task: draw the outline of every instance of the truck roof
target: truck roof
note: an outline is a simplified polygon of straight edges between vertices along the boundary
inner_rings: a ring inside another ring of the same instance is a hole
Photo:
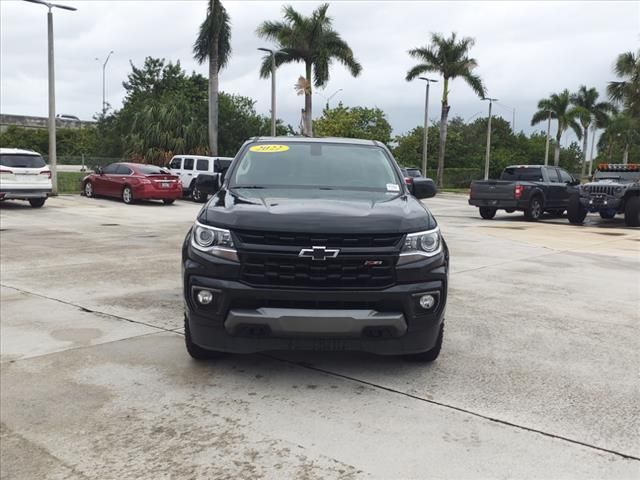
[[[299,142],[310,143],[330,143],[353,144],[359,145],[382,146],[380,142],[374,140],[338,137],[316,137],[294,136],[278,136],[274,137],[268,136],[262,137],[255,137],[251,139],[251,142],[284,142],[295,143]]]
[[[537,164],[530,165],[532,164],[528,165],[510,165],[506,167],[505,168],[505,169],[510,168],[540,168],[545,167],[545,165]],[[547,165],[547,167],[555,167],[552,165]]]

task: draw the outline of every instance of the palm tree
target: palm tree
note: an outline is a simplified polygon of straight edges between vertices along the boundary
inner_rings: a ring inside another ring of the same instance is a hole
[[[578,110],[578,118],[583,130],[583,158],[581,176],[585,176],[587,161],[588,135],[589,128],[592,123],[597,124],[602,123],[603,119],[613,110],[613,106],[608,102],[597,102],[599,94],[595,88],[588,88],[583,85],[576,94],[571,95],[571,102]]]
[[[312,12],[311,16],[305,16],[296,11],[292,6],[285,6],[283,10],[284,21],[265,21],[257,28],[257,35],[268,40],[276,41],[279,51],[275,56],[276,66],[286,63],[296,63],[301,62],[305,64],[305,84],[299,89],[305,98],[305,104],[303,121],[304,135],[313,136],[312,119],[312,85],[317,88],[326,85],[329,79],[329,67],[334,59],[344,65],[355,78],[360,74],[362,67],[355,58],[351,49],[336,31],[332,29],[332,18],[327,16],[328,4],[324,3]],[[271,65],[272,59],[270,55],[264,58],[259,76],[266,78],[271,75]]]
[[[531,122],[531,126],[547,120],[549,113],[551,118],[557,120],[558,126],[554,151],[554,165],[558,167],[560,158],[560,141],[563,133],[570,127],[575,133],[579,140],[583,137],[581,127],[577,120],[582,110],[576,107],[571,107],[571,96],[568,90],[566,89],[558,94],[552,94],[549,98],[540,100],[538,104],[538,110],[533,116]]]
[[[469,50],[474,44],[475,40],[467,36],[459,39],[454,31],[448,39],[436,33],[431,34],[431,45],[410,50],[408,54],[420,62],[408,71],[406,77],[407,82],[427,72],[435,72],[443,77],[443,87],[439,145],[439,152],[437,172],[437,184],[442,188],[447,128],[447,120],[450,107],[448,102],[449,88],[449,82],[457,77],[461,77],[479,97],[484,98],[486,90],[480,77],[472,72],[477,66],[477,61],[469,56]]]
[[[632,116],[636,118],[640,117],[640,49],[635,54],[631,51],[623,53],[618,56],[614,66],[614,71],[617,76],[624,80],[611,82],[606,89],[611,100],[623,105],[625,110],[628,110]]]
[[[208,60],[209,64],[208,106],[208,125],[209,147],[213,156],[218,155],[218,95],[219,83],[218,79],[219,71],[227,65],[231,54],[231,47],[230,43],[231,35],[229,16],[219,0],[210,0],[207,16],[201,25],[197,39],[193,46],[194,58],[201,64]]]
[[[615,114],[608,117],[607,123],[600,124],[604,127],[604,131],[601,137],[598,145],[599,149],[606,149],[608,162],[612,162],[612,155],[615,145],[624,146],[622,152],[622,164],[628,164],[629,151],[630,145],[638,141],[640,135],[638,125],[638,121],[625,112]]]

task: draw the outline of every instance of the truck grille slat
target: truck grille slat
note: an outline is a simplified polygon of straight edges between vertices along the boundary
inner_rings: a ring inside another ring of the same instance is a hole
[[[369,234],[347,235],[338,234],[334,235],[323,235],[299,233],[282,233],[239,230],[233,230],[240,242],[244,244],[278,246],[289,246],[310,247],[316,245],[320,245],[328,247],[391,247],[399,244],[402,238],[403,234]]]
[[[354,256],[342,256],[321,261],[314,261],[309,258],[302,258],[288,254],[278,254],[247,252],[240,252],[241,267],[241,278],[249,284],[263,286],[311,287],[338,288],[342,287],[375,288],[381,288],[392,284],[394,280],[394,271],[395,257],[389,256],[376,257],[375,261],[382,261],[381,265],[369,266],[364,263],[372,257]]]

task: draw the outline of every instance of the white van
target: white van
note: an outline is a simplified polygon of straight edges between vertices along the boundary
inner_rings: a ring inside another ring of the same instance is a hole
[[[191,155],[177,155],[172,158],[167,167],[172,173],[179,176],[181,180],[184,196],[190,195],[195,202],[205,202],[208,196],[195,188],[195,179],[201,172],[210,173],[219,173],[224,174],[230,165],[233,158],[229,157],[218,157]]]
[[[21,200],[28,200],[32,207],[38,208],[43,206],[47,198],[52,192],[51,171],[40,154],[34,151],[8,148],[0,148],[0,200],[16,199]]]

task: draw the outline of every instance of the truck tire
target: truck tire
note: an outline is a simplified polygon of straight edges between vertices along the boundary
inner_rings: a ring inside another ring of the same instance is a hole
[[[194,180],[192,183],[191,188],[191,197],[194,202],[199,203],[205,203],[207,200],[208,195],[197,188]]]
[[[435,345],[433,348],[425,352],[414,354],[405,355],[404,358],[411,361],[422,362],[430,362],[435,361],[438,357],[442,346],[443,340],[444,322],[440,328],[439,334]]]
[[[185,339],[185,344],[187,351],[192,358],[200,361],[218,358],[221,358],[227,355],[226,353],[222,352],[204,349],[194,343],[193,343],[190,332],[188,322],[185,315],[184,323]]]
[[[606,210],[604,211],[599,211],[599,214],[602,219],[612,219],[615,217],[616,213],[615,211]]]
[[[575,224],[579,225],[583,224],[585,218],[587,214],[587,209],[581,204],[577,195],[572,195],[569,200],[568,204],[567,213],[568,219],[571,224]]]
[[[632,227],[636,227],[640,226],[640,196],[635,196],[627,199],[625,207],[625,225]]]
[[[46,198],[32,198],[34,199],[29,199],[29,204],[30,202],[31,207],[35,208],[39,208],[43,206],[45,204]]]
[[[534,195],[530,200],[528,205],[525,207],[524,212],[525,219],[529,221],[538,221],[542,215],[543,211],[543,204],[542,199],[540,195]]]
[[[488,207],[479,207],[479,211],[480,215],[483,219],[488,219],[486,220],[492,219],[495,217],[497,210],[496,208]]]

